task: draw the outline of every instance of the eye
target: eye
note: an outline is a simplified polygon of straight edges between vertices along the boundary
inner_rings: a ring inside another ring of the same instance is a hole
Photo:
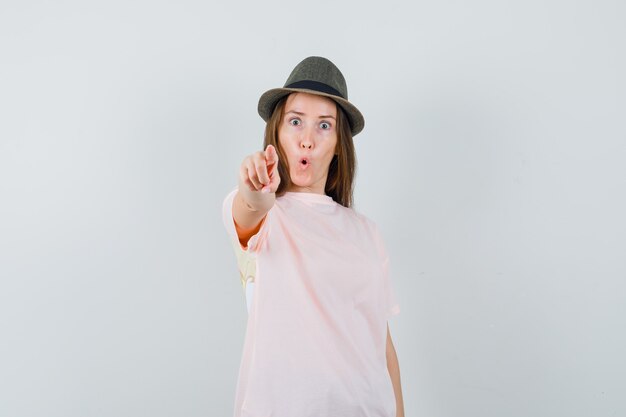
[[[331,128],[331,127],[330,123],[326,122],[321,122],[320,125],[321,128],[325,130],[327,130]]]
[[[289,120],[289,124],[291,124],[293,126],[298,126],[302,123],[301,122],[298,118],[294,118]]]

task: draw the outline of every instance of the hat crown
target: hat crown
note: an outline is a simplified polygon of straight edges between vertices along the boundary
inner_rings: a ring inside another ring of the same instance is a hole
[[[345,79],[339,69],[328,59],[317,56],[311,56],[301,61],[292,71],[283,87],[270,89],[261,95],[257,108],[259,114],[264,121],[269,121],[279,101],[290,94],[297,92],[303,92],[327,97],[334,100],[338,106],[342,109],[347,117],[352,136],[356,135],[363,129],[365,121],[363,116],[356,106],[348,100],[348,92]]]
[[[284,85],[285,88],[293,85],[297,85],[307,81],[324,84],[339,93],[342,98],[348,100],[348,94],[346,82],[344,77],[336,65],[329,60],[325,58],[317,56],[312,56],[304,59],[294,68]]]

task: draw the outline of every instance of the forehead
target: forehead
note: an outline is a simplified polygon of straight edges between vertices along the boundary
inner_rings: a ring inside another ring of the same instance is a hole
[[[299,93],[291,93],[288,97],[285,104],[285,111],[295,110],[312,116],[321,115],[329,115],[336,116],[336,103],[330,98],[313,94],[297,92]]]

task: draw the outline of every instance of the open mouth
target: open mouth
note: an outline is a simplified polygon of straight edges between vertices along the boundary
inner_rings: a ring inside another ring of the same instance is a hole
[[[310,164],[310,161],[306,158],[301,158],[300,161],[301,166],[305,167],[306,166]]]

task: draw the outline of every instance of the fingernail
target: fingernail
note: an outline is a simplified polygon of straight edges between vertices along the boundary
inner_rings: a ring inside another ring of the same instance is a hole
[[[265,188],[262,188],[261,192],[264,193],[269,193],[270,189],[267,187],[263,187]]]

